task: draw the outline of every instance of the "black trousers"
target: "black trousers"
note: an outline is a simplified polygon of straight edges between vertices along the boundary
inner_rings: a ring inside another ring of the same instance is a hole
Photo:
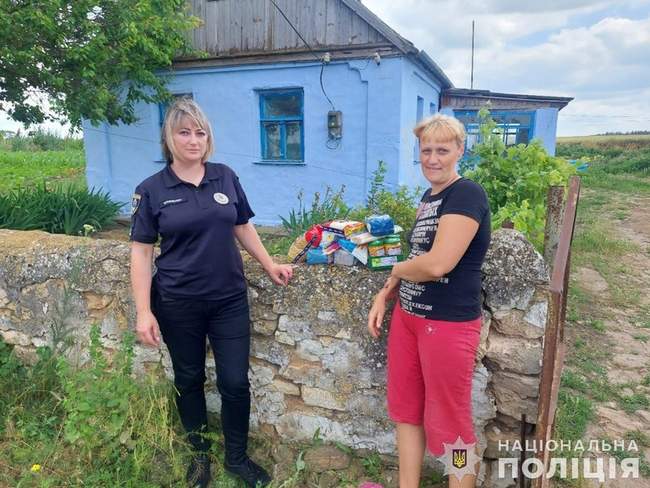
[[[214,355],[217,377],[217,387],[222,399],[221,417],[227,461],[231,464],[239,464],[246,457],[250,411],[250,387],[248,377],[250,342],[250,324],[248,300],[246,292],[231,298],[220,300],[172,299],[162,297],[154,291],[152,295],[152,310],[158,321],[163,339],[169,350],[174,370],[174,381],[177,391],[177,405],[182,423],[188,434],[189,441],[196,450],[207,451],[210,446],[210,441],[201,435],[207,428],[207,416],[204,390],[206,351],[206,336],[209,341]]]

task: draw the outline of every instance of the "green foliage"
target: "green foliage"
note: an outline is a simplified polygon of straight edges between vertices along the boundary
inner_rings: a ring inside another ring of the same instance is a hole
[[[373,177],[367,200],[367,206],[357,208],[351,212],[350,217],[356,220],[364,221],[365,218],[373,214],[387,214],[391,216],[396,224],[400,225],[404,230],[401,235],[401,243],[404,250],[408,252],[408,243],[406,239],[407,234],[414,225],[417,208],[417,202],[424,190],[420,186],[411,191],[407,186],[401,185],[393,192],[386,187],[385,180],[387,169],[386,165],[383,161],[379,161],[377,169],[373,173]]]
[[[198,19],[189,16],[186,0],[119,0],[98,2],[91,0],[42,0],[38,2],[19,1],[0,2],[0,109],[7,111],[12,118],[27,124],[39,123],[46,119],[42,98],[48,99],[57,118],[66,117],[73,126],[79,126],[81,119],[86,118],[96,124],[101,121],[132,123],[135,119],[134,105],[137,101],[156,102],[169,98],[164,79],[155,74],[156,70],[168,68],[176,56],[191,53],[188,32],[198,25]]]
[[[95,324],[90,329],[90,364],[84,368],[75,371],[64,358],[60,360],[58,370],[65,394],[63,405],[66,415],[64,426],[64,439],[68,442],[76,445],[85,456],[89,458],[98,455],[103,458],[115,452],[120,446],[131,440],[131,427],[128,423],[130,402],[137,389],[130,376],[132,364],[134,339],[133,334],[125,334],[120,350],[115,355],[110,368],[102,350],[99,326]]]
[[[38,186],[44,181],[52,182],[57,181],[71,181],[79,184],[84,183],[85,156],[82,150],[68,150],[62,151],[15,151],[9,152],[0,150],[0,194],[12,189],[29,186]]]
[[[83,151],[83,139],[70,137],[62,137],[50,130],[39,127],[25,135],[19,130],[15,136],[5,139],[0,134],[0,150],[5,151]]]
[[[310,209],[306,207],[303,200],[304,196],[301,191],[298,196],[299,206],[297,211],[292,209],[287,218],[280,216],[282,225],[287,232],[292,241],[299,235],[303,233],[315,224],[319,224],[329,220],[340,219],[345,219],[348,215],[351,209],[344,203],[344,196],[345,186],[342,186],[338,191],[334,191],[328,186],[322,198],[319,192],[315,192]]]
[[[362,459],[362,465],[364,469],[365,473],[370,479],[377,480],[383,480],[382,468],[382,464],[381,458],[378,453],[372,452],[366,457]]]
[[[562,159],[550,156],[537,140],[529,144],[506,147],[497,129],[497,124],[490,118],[487,110],[483,109],[478,113],[481,119],[480,134],[480,142],[472,148],[474,155],[480,159],[480,164],[473,170],[466,172],[465,176],[479,183],[487,193],[492,213],[492,228],[498,228],[506,221],[512,222],[517,230],[522,231],[538,249],[542,249],[546,210],[546,198],[549,185],[565,185],[570,175],[574,174],[574,168]]]
[[[189,454],[189,449],[175,433],[175,411],[172,386],[151,376],[137,382],[128,374],[132,352],[132,338],[127,337],[112,361],[106,360],[97,349],[98,333],[96,327],[91,338],[95,345],[90,364],[80,370],[72,367],[67,360],[46,347],[37,349],[38,359],[35,365],[27,367],[18,361],[11,347],[0,341],[0,447],[3,453],[0,474],[0,486],[34,486],[49,487],[72,486],[111,486],[140,487],[177,486],[184,472],[184,458]],[[30,467],[36,464],[40,465],[39,472],[31,472]]]
[[[110,223],[123,205],[112,201],[106,193],[73,186],[56,186],[50,190],[43,184],[32,188],[19,188],[0,196],[0,228],[20,230],[33,230],[38,229],[53,233],[73,235],[87,235],[90,228],[97,230]]]

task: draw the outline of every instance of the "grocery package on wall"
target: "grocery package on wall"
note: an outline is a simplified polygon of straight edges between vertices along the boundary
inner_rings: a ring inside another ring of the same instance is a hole
[[[404,230],[395,223],[389,215],[372,215],[363,222],[348,220],[335,220],[312,226],[305,234],[298,236],[290,248],[288,254],[289,259],[294,263],[304,260],[310,265],[321,264],[332,264],[346,266],[352,266],[360,264],[366,265],[372,270],[387,269],[404,259],[399,233]]]

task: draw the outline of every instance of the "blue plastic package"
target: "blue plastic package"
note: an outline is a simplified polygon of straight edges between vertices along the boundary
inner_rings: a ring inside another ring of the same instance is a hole
[[[343,238],[339,238],[337,242],[338,242],[341,247],[346,251],[351,254],[354,250],[356,248],[356,244],[355,244],[349,240]]]
[[[394,232],[394,221],[390,216],[385,214],[386,215],[373,215],[366,218],[366,222],[368,230],[373,236],[383,236],[395,233]]]
[[[315,248],[307,250],[307,264],[311,265],[318,264],[329,264],[329,256],[324,254],[324,250],[320,247]]]

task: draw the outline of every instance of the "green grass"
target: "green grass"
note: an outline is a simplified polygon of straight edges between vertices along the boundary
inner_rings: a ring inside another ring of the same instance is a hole
[[[36,152],[26,151],[14,152],[0,151],[0,194],[18,187],[32,186],[43,181],[54,182],[70,182],[85,185],[84,171],[85,167],[85,157],[82,150],[68,150],[66,151],[44,151]]]
[[[574,394],[569,392],[565,389],[561,389],[559,393],[555,425],[555,438],[563,440],[576,440],[581,439],[585,432],[588,424],[593,418],[594,414],[593,402],[580,393]]]
[[[650,178],[623,174],[608,174],[601,171],[593,170],[581,175],[583,184],[593,189],[602,190],[613,191],[632,194],[650,194]]]
[[[636,411],[641,409],[644,410],[650,407],[650,400],[645,394],[641,393],[635,393],[628,396],[620,396],[618,399],[618,404],[625,412],[629,413],[633,413]]]
[[[587,262],[594,256],[599,256],[603,259],[615,259],[628,253],[638,251],[639,246],[629,241],[614,237],[610,227],[608,227],[603,221],[598,221],[586,226],[578,228],[575,233],[572,248],[572,257],[579,262]]]
[[[590,327],[598,332],[605,332],[605,328],[604,321],[600,319],[591,319],[587,321],[587,326]]]

